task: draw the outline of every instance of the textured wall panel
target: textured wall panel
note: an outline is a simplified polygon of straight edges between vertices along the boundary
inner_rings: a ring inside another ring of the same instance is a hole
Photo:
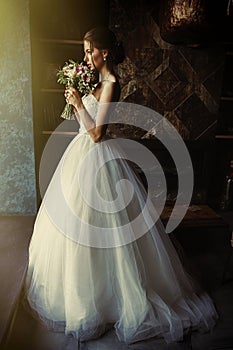
[[[28,214],[35,213],[36,209],[35,177],[34,162],[33,127],[31,84],[30,40],[29,17],[29,0],[9,0],[0,2],[0,12],[1,16],[0,29],[0,44],[1,48],[0,63],[1,70],[0,79],[0,214]]]
[[[138,0],[127,2],[120,0],[110,0],[110,25],[119,39],[123,41],[126,50],[127,60],[119,67],[118,72],[123,88],[121,97],[123,101],[145,105],[155,110],[168,118],[177,129],[183,138],[187,140],[206,139],[213,138],[217,122],[223,71],[224,56],[219,44],[204,45],[204,47],[194,48],[169,44],[162,39],[160,34],[159,21],[160,1],[142,1]],[[129,138],[137,136],[128,133]]]

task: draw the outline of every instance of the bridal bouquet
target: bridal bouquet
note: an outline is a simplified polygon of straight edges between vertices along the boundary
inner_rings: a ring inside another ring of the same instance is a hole
[[[58,78],[57,82],[66,86],[71,86],[75,88],[83,95],[90,93],[94,89],[95,74],[93,70],[92,70],[82,62],[80,63],[74,61],[70,59],[68,63],[67,61],[61,70],[60,68],[57,73]],[[73,106],[67,103],[61,115],[62,118],[70,120],[74,118]]]

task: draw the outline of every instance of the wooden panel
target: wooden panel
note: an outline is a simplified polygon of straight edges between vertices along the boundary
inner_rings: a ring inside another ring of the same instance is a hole
[[[67,3],[63,1],[59,2],[52,0],[48,1],[44,0],[39,1],[33,0],[30,3],[31,37],[32,47],[32,69],[33,93],[34,131],[37,185],[38,205],[40,204],[39,175],[40,162],[44,147],[50,133],[56,129],[64,121],[60,116],[65,105],[64,92],[64,87],[58,84],[56,73],[58,69],[64,65],[70,58],[80,62],[83,58],[83,46],[82,39],[85,32],[95,26],[108,24],[108,11],[109,9],[108,0],[101,0],[97,2],[93,0],[89,1],[83,1],[71,0]]]

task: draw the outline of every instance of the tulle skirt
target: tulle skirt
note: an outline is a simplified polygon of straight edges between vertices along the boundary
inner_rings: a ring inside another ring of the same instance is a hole
[[[54,174],[46,193],[37,216],[29,249],[29,265],[26,280],[26,293],[30,306],[50,329],[73,334],[81,341],[97,338],[110,328],[114,327],[119,340],[130,343],[158,336],[164,338],[166,342],[182,340],[184,332],[191,330],[207,331],[214,326],[217,316],[213,303],[207,294],[195,288],[191,279],[185,271],[169,238],[159,220],[155,221],[155,209],[147,199],[146,191],[132,168],[124,158],[120,148],[105,141],[95,144],[87,133],[75,137],[66,150]]]

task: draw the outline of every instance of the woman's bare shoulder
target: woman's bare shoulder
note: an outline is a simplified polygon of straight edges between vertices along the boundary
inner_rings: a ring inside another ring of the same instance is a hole
[[[120,85],[117,79],[114,80],[116,81],[108,80],[102,81],[97,87],[94,92],[94,94],[97,100],[100,101],[100,100],[105,102],[105,98],[106,100],[106,102],[114,102],[119,100],[120,92]]]

